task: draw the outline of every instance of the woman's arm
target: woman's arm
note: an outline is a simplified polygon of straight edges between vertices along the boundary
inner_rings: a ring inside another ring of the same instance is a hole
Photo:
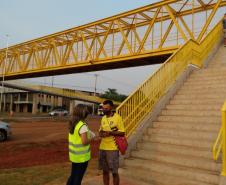
[[[86,132],[84,133],[83,133],[79,136],[81,136],[82,143],[83,145],[87,145],[91,143],[89,142],[92,140],[88,139],[87,134],[87,132]]]

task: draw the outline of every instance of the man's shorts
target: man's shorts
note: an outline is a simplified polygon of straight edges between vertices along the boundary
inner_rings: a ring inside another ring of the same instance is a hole
[[[99,169],[105,171],[110,172],[110,171],[114,174],[118,174],[119,162],[119,151],[117,150],[100,150],[99,153]]]

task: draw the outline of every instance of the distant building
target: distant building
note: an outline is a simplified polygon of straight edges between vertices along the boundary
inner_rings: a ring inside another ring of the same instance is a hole
[[[0,99],[1,112],[7,112],[14,111],[12,112],[30,113],[34,114],[41,113],[46,113],[52,110],[57,107],[61,107],[66,109],[67,110],[71,113],[73,109],[74,106],[81,103],[89,105],[93,105],[91,103],[83,102],[85,101],[72,100],[68,98],[52,95],[42,93],[32,92],[21,90],[14,89],[5,87],[3,93],[2,98],[2,102]],[[84,91],[80,91],[89,95],[93,95],[93,92]],[[96,94],[97,96],[100,94]]]

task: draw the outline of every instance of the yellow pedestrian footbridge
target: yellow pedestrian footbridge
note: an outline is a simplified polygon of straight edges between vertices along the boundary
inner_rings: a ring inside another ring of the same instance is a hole
[[[136,66],[150,65],[151,64],[162,63],[173,53],[190,39],[192,39],[198,42],[202,41],[211,29],[212,23],[217,12],[221,7],[226,5],[226,1],[222,0],[165,0],[139,8],[94,22],[49,35],[19,44],[0,50],[0,80],[3,76],[7,79],[13,79],[53,75],[84,72]]]

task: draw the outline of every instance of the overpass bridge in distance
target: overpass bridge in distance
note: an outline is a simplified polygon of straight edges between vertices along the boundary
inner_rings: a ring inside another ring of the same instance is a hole
[[[20,83],[19,85],[15,83],[11,82],[4,82],[4,87],[5,87],[22,90],[31,92],[47,94],[57,96],[68,98],[72,100],[78,100],[93,103],[99,104],[106,100],[106,99],[95,96],[89,95],[85,93],[82,93],[82,92],[70,89],[66,89],[62,88],[52,87],[40,85],[34,85],[26,83]],[[115,102],[114,100],[114,104],[119,105],[119,102]]]
[[[0,50],[0,80],[4,77],[6,80],[64,74],[85,72],[136,66],[150,65],[151,64],[162,63],[174,53],[178,48],[191,39],[197,42],[201,42],[212,26],[219,9],[226,5],[226,0],[165,0],[110,17],[94,22],[73,28],[29,41],[6,48]]]

